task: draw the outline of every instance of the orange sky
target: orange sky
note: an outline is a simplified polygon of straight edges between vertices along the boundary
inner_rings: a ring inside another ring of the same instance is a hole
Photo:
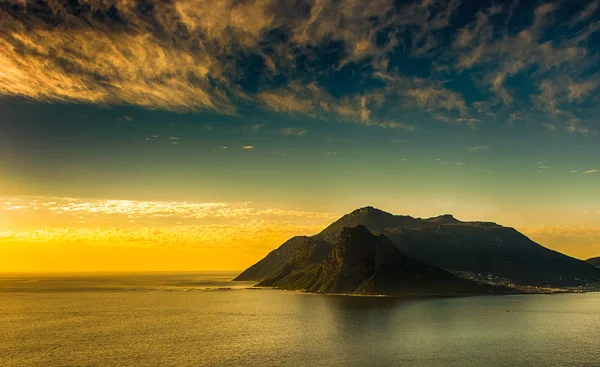
[[[292,236],[314,234],[345,213],[334,214],[324,211],[310,211],[276,208],[263,208],[250,203],[204,203],[110,200],[89,200],[68,198],[21,197],[4,197],[0,209],[0,272],[125,271],[241,270],[247,267]],[[545,246],[582,259],[600,254],[600,227],[591,225],[577,226],[572,225],[538,226],[517,228],[524,233]],[[581,213],[581,215],[599,215],[596,213]]]

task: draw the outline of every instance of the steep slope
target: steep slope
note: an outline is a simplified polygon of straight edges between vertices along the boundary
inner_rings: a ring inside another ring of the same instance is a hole
[[[487,288],[457,277],[448,272],[404,255],[385,235],[374,235],[364,226],[360,225],[353,228],[346,227],[341,230],[337,241],[327,259],[320,265],[298,261],[292,258],[278,274],[258,284],[262,286],[271,286],[286,289],[299,289],[311,292],[329,293],[412,295],[480,294],[489,292],[492,288]]]
[[[332,247],[330,243],[304,236],[296,236],[287,241],[278,248],[272,251],[264,258],[243,272],[233,280],[240,281],[261,280],[272,277],[281,272],[284,266],[288,265],[291,259],[295,261],[304,261],[305,265],[311,263],[320,263],[326,259],[330,252]]]
[[[596,257],[588,259],[587,258],[586,262],[597,267],[600,267],[600,257]]]
[[[448,270],[467,272],[477,274],[490,274],[495,277],[508,279],[519,284],[564,286],[581,284],[590,281],[598,281],[600,277],[600,270],[582,261],[548,249],[534,242],[514,229],[489,222],[462,222],[448,215],[424,219],[393,215],[371,207],[364,207],[344,216],[312,238],[335,243],[343,228],[364,225],[373,232],[384,234],[402,251],[408,255],[428,263]]]
[[[466,225],[443,225],[434,230],[426,227],[385,231],[398,247],[413,256],[446,269],[480,274],[487,273],[497,277],[509,279],[519,284],[536,285],[553,285],[558,286],[575,285],[600,279],[600,272],[582,261],[543,247],[512,228],[502,227],[481,227]]]

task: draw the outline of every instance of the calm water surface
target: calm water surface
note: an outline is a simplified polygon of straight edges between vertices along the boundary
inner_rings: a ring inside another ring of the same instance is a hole
[[[600,366],[600,293],[407,300],[384,298],[314,295],[283,291],[245,289],[252,284],[228,282],[234,274],[223,273],[167,274],[52,276],[0,276],[0,366],[236,366],[241,365],[278,366],[367,365],[394,366]]]

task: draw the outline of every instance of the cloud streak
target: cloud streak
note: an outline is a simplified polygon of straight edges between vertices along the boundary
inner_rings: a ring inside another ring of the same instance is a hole
[[[489,149],[489,146],[485,145],[481,145],[477,146],[469,147],[468,150],[473,152],[477,152]]]
[[[249,203],[235,203],[213,202],[204,203],[157,201],[114,200],[90,200],[70,198],[26,197],[10,197],[0,199],[0,211],[17,215],[26,215],[30,214],[59,216],[75,218],[112,217],[119,219],[167,218],[174,219],[214,219],[218,218],[235,219],[289,217],[312,219],[319,218],[333,218],[329,213],[312,212],[274,208],[263,209],[254,207]]]
[[[57,197],[2,197],[0,201],[0,216],[3,220],[0,230],[0,251],[4,269],[59,269],[103,269],[125,266],[117,260],[122,257],[131,258],[135,265],[127,263],[124,268],[140,266],[152,269],[164,269],[170,261],[174,269],[181,269],[182,264],[206,269],[243,268],[256,261],[266,253],[293,236],[316,234],[335,218],[330,213],[271,207],[259,207],[249,203],[231,203],[215,202],[203,203],[160,201],[108,200],[91,200]],[[90,254],[95,254],[99,257],[90,260]]]
[[[289,127],[291,128],[285,128],[280,130],[280,133],[284,136],[305,136],[308,132],[309,131],[305,129],[295,128]]]
[[[479,123],[478,114],[510,108],[515,116],[532,101],[537,111],[558,119],[571,106],[567,120],[575,118],[583,125],[594,123],[594,112],[580,107],[598,98],[599,75],[592,70],[597,61],[591,39],[600,29],[598,1],[583,2],[567,19],[561,11],[566,3],[547,3],[534,7],[523,2],[506,5],[483,6],[474,10],[458,1],[411,1],[400,4],[386,0],[363,2],[351,0],[333,1],[329,0],[286,2],[274,0],[245,1],[181,0],[175,2],[98,0],[83,0],[74,4],[51,1],[7,0],[0,5],[0,49],[0,96],[16,96],[44,102],[73,102],[106,105],[133,105],[145,108],[178,111],[209,110],[232,115],[242,113],[239,107],[250,104],[281,113],[338,119],[368,126],[414,130],[415,126],[402,117],[415,112],[444,117],[449,121]],[[532,15],[531,24],[516,24],[512,18],[518,12]],[[531,90],[515,89],[515,77],[524,80]],[[460,79],[461,84],[469,83],[469,94],[453,81]],[[562,27],[561,36],[547,36],[557,27]],[[419,64],[419,72],[408,72],[413,64]],[[397,59],[410,60],[408,67]],[[468,20],[455,25],[457,18]]]

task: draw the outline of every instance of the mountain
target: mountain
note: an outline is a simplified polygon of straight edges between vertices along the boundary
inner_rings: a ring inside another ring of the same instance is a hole
[[[424,219],[391,214],[372,207],[364,207],[345,215],[313,237],[294,237],[241,274],[236,280],[265,280],[281,273],[282,268],[287,265],[291,255],[296,252],[308,251],[311,255],[305,261],[315,266],[327,258],[334,244],[338,242],[344,228],[362,225],[375,234],[383,234],[403,253],[410,257],[454,273],[483,280],[523,285],[544,286],[568,286],[600,281],[600,269],[585,262],[546,248],[534,242],[514,229],[490,222],[465,222],[458,220],[449,214]],[[296,259],[303,258],[296,254]]]
[[[600,267],[600,257],[594,257],[596,258],[591,258],[586,260],[586,262],[597,267]]]
[[[321,293],[376,294],[399,295],[436,295],[479,294],[489,293],[491,289],[458,277],[446,271],[406,256],[384,235],[374,235],[364,226],[360,225],[352,228],[346,227],[342,229],[328,257],[321,264],[317,264],[301,256],[294,256],[272,277],[266,279],[257,285]]]
[[[233,280],[238,281],[249,281],[253,280],[257,281],[270,278],[281,272],[284,266],[288,265],[292,261],[300,266],[307,266],[311,264],[319,264],[327,258],[332,248],[332,244],[325,241],[314,239],[304,236],[296,236],[287,241],[278,248],[272,251],[264,258],[243,272]]]
[[[534,242],[514,229],[489,222],[461,222],[449,214],[425,219],[391,214],[372,207],[364,207],[345,215],[313,238],[333,243],[345,227],[364,225],[371,231],[384,234],[402,251],[408,255],[415,258],[450,271],[471,273],[472,275],[483,274],[524,285],[550,285],[554,286],[577,285],[592,281],[600,281],[600,270],[585,262],[548,249]]]

